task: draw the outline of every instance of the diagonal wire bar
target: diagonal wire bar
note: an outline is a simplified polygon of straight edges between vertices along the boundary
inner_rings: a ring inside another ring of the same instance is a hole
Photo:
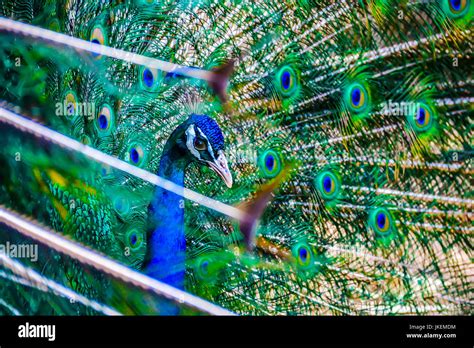
[[[37,27],[33,25],[16,21],[5,17],[0,17],[0,30],[31,37],[45,41],[80,50],[117,59],[134,64],[146,66],[149,68],[174,73],[201,80],[212,82],[217,79],[215,72],[197,68],[192,68],[158,59],[149,57],[119,49],[93,43],[88,41],[64,34],[58,33],[54,31]]]
[[[91,308],[98,312],[108,315],[118,316],[123,314],[111,308],[88,298],[56,282],[41,275],[33,269],[26,267],[19,262],[5,255],[0,253],[0,265],[12,271],[15,275],[0,271],[0,277],[19,284],[45,292],[51,291],[55,294],[64,298],[73,299],[77,302],[83,305]]]
[[[173,182],[151,173],[143,169],[134,166],[126,162],[81,143],[62,134],[52,130],[23,116],[14,113],[6,109],[0,107],[0,121],[8,124],[20,130],[25,131],[67,149],[78,152],[87,157],[101,163],[105,164],[134,176],[206,207],[219,212],[238,221],[243,221],[247,218],[247,214],[241,210],[176,184]]]
[[[192,68],[145,56],[138,54],[115,48],[97,44],[81,39],[64,34],[38,27],[25,23],[2,17],[0,17],[0,31],[4,31],[21,35],[68,47],[75,49],[109,57],[135,64],[145,66],[162,71],[174,73],[197,79],[213,82],[219,79],[216,73],[198,68]]]
[[[159,281],[134,270],[123,265],[64,237],[42,226],[37,221],[29,220],[15,213],[0,205],[0,222],[17,231],[27,237],[35,240],[51,248],[99,271],[110,275],[115,278],[143,289],[151,292],[161,297],[183,306],[211,315],[233,315],[235,314],[203,299]]]

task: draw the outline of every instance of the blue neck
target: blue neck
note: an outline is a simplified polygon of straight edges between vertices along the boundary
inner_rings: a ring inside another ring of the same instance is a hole
[[[185,252],[186,246],[184,224],[184,200],[182,196],[176,194],[158,187],[157,186],[152,203],[152,213],[154,229],[148,239],[148,258],[149,262],[146,267],[145,272],[150,276],[180,289],[184,289],[185,261]],[[182,187],[184,186],[184,179],[185,169],[188,163],[187,159],[180,154],[175,152],[172,147],[166,146],[161,159],[158,175],[171,181]]]

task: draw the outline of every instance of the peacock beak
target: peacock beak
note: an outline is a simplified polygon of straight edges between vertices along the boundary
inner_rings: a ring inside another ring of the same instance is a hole
[[[210,168],[216,172],[223,180],[229,189],[230,188],[232,187],[233,181],[232,176],[228,167],[227,159],[222,151],[219,151],[219,154],[217,158],[214,162],[210,161],[206,161]]]

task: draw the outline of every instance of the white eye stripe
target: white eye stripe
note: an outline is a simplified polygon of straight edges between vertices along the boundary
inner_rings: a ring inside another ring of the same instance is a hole
[[[201,131],[199,127],[196,126],[196,128],[198,131],[201,137],[202,137],[207,140],[208,147],[207,149],[209,154],[210,154],[214,161],[215,161],[214,151],[212,147],[212,145],[205,134]],[[200,158],[199,156],[198,158]]]
[[[186,133],[186,145],[189,150],[197,159],[201,160],[201,157],[199,151],[196,150],[194,146],[194,140],[196,137],[195,131],[194,129],[194,125],[191,125],[187,128]]]

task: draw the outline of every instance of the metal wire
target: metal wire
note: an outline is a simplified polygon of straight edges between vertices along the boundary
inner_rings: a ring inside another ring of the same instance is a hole
[[[0,107],[0,121],[8,124],[20,130],[28,132],[67,149],[80,153],[85,156],[98,162],[105,164],[134,176],[206,207],[219,212],[238,221],[242,221],[247,218],[247,214],[239,209],[178,185],[173,182],[158,176],[143,169],[134,166],[126,162],[104,153],[70,138],[33,121]]]
[[[84,40],[31,25],[6,18],[0,16],[0,30],[22,35],[68,47],[101,55],[106,56],[135,64],[149,67],[149,68],[178,74],[197,79],[213,82],[218,78],[214,72],[209,71],[197,68],[192,68],[149,57],[110,47],[93,43],[89,41]]]
[[[22,285],[38,289],[38,290],[46,292],[51,291],[57,295],[65,298],[72,299],[79,303],[105,315],[110,315],[117,316],[122,314],[111,308],[88,298],[56,282],[41,275],[31,268],[27,267],[7,256],[0,253],[0,264],[12,271],[15,275],[0,271],[0,277]]]
[[[0,205],[0,222],[19,232],[25,236],[41,243],[82,263],[90,266],[99,271],[110,275],[115,278],[138,287],[183,306],[211,315],[233,315],[233,313],[198,297],[164,283],[131,269],[96,252],[88,249],[80,244],[67,239],[56,233],[43,227],[37,222],[17,214]]]

